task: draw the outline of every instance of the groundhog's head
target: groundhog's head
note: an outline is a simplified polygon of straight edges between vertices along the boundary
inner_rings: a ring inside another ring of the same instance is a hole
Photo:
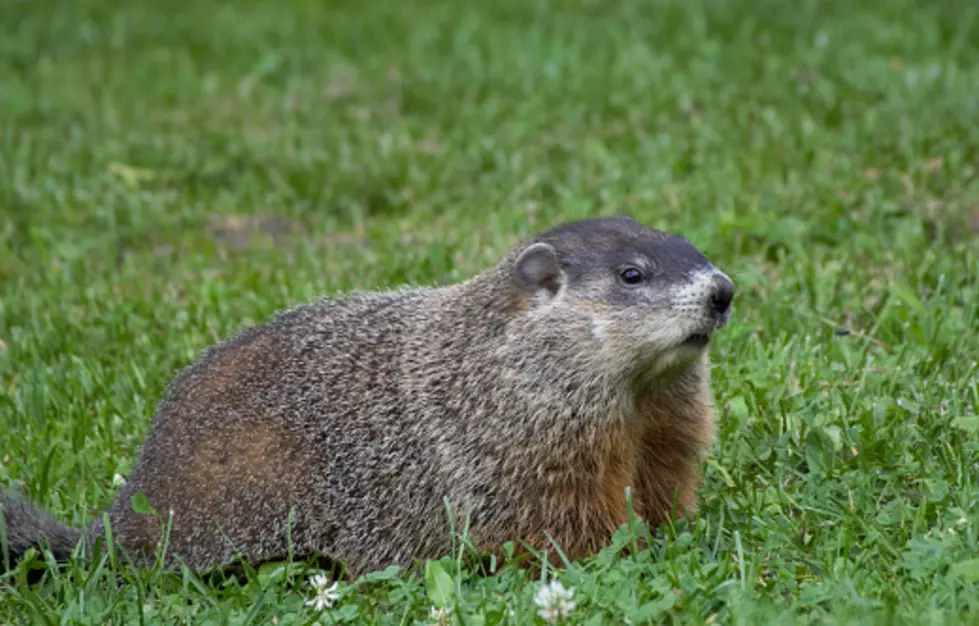
[[[601,353],[614,355],[631,369],[650,373],[702,357],[715,331],[728,322],[735,287],[730,278],[715,267],[685,238],[649,228],[629,218],[618,217],[571,222],[540,234],[519,253],[512,267],[514,281],[531,295],[532,306],[544,324],[552,314],[555,322],[575,324],[574,335],[587,334]]]

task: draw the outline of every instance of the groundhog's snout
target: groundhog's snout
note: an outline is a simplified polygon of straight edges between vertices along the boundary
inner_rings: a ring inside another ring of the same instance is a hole
[[[735,290],[734,282],[723,272],[710,265],[689,276],[687,282],[678,288],[673,297],[673,309],[687,320],[689,325],[682,331],[685,336],[680,340],[684,345],[703,346],[709,342],[715,331],[725,326],[729,321]]]
[[[715,271],[711,279],[711,284],[708,302],[710,309],[710,313],[716,321],[718,327],[722,327],[727,323],[735,291],[733,281],[725,274],[719,271]]]

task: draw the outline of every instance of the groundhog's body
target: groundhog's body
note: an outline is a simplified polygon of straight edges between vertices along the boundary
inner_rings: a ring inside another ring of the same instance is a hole
[[[704,289],[677,291],[663,324],[691,323],[675,332],[640,328],[633,302],[618,302],[609,282],[561,259],[560,272],[547,256],[522,255],[526,245],[484,274],[458,285],[354,296],[301,306],[210,350],[173,382],[128,479],[108,511],[114,535],[129,552],[153,558],[161,521],[132,511],[130,497],[141,491],[165,521],[172,510],[168,552],[199,571],[232,563],[238,555],[252,563],[287,558],[289,551],[301,558],[316,553],[344,563],[352,574],[448,553],[451,542],[444,498],[454,507],[458,531],[469,517],[469,538],[481,549],[497,551],[505,540],[523,540],[538,548],[550,547],[549,534],[572,559],[598,548],[627,519],[626,488],[631,488],[637,513],[657,525],[677,500],[682,510],[694,507],[701,457],[714,431],[706,351],[698,340],[662,358],[667,335],[674,343],[726,321],[726,304],[718,324],[699,312]],[[79,535],[37,515],[27,504],[4,498],[8,535],[15,554],[46,538],[63,552]],[[612,237],[618,228],[679,246],[686,260],[673,268],[684,275],[722,275],[691,249],[628,221],[609,221]],[[565,254],[586,254],[590,239],[572,230],[546,244]],[[659,342],[647,351],[635,339],[648,336]],[[103,533],[100,521],[89,532]]]

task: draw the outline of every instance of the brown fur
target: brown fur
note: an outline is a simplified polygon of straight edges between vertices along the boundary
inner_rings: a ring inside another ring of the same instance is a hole
[[[351,574],[446,554],[452,543],[443,498],[452,505],[458,531],[469,520],[469,537],[480,549],[498,554],[504,541],[522,541],[539,550],[551,548],[552,538],[572,560],[598,550],[628,518],[626,490],[631,489],[636,513],[657,526],[672,513],[675,496],[682,512],[695,509],[700,463],[715,430],[710,392],[706,339],[727,320],[732,284],[684,239],[620,218],[567,223],[518,246],[495,267],[461,284],[343,297],[294,308],[209,350],[170,384],[128,480],[107,511],[120,546],[141,562],[153,560],[162,529],[171,524],[166,562],[206,570],[231,564],[239,557],[252,563],[318,554],[343,563]],[[104,534],[101,518],[83,533],[63,526],[9,495],[0,498],[14,555],[47,541],[61,559],[79,538]],[[136,492],[144,494],[159,515],[136,514],[129,504]],[[625,283],[623,268],[640,268],[642,283]]]

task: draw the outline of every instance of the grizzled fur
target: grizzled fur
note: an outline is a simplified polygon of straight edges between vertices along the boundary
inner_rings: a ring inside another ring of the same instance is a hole
[[[637,513],[655,525],[666,519],[677,497],[681,510],[694,509],[701,456],[715,432],[706,348],[711,332],[725,323],[734,286],[683,238],[652,230],[624,217],[567,223],[522,244],[492,269],[461,284],[344,297],[300,306],[211,349],[172,382],[125,485],[107,511],[115,538],[132,556],[153,558],[162,520],[132,511],[130,497],[142,491],[170,529],[168,552],[199,571],[227,565],[239,554],[253,564],[287,557],[288,541],[299,558],[317,553],[345,564],[352,575],[447,553],[451,540],[443,498],[448,497],[460,528],[468,512],[470,540],[494,553],[507,540],[522,540],[537,548],[549,548],[549,534],[572,559],[598,548],[627,518],[626,489],[630,487]],[[16,558],[32,545],[50,545],[62,559],[80,537],[104,533],[100,519],[84,533],[64,527],[11,495],[1,497],[11,554]],[[621,277],[628,267],[642,271],[643,284],[629,286]]]

